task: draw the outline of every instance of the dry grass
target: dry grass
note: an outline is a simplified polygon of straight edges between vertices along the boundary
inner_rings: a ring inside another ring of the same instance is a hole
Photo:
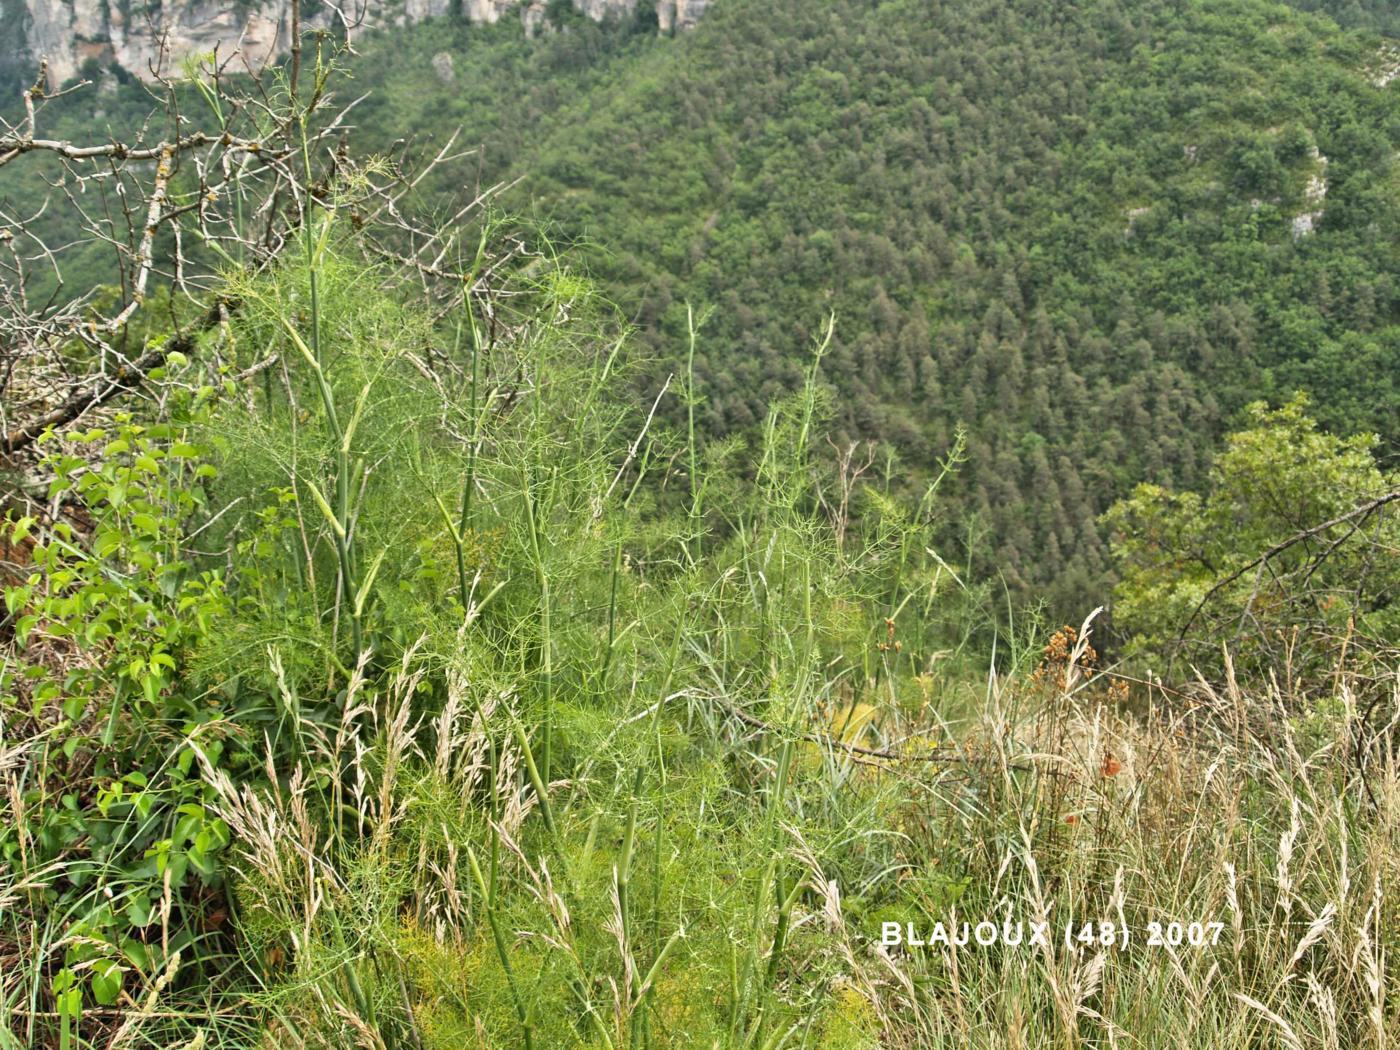
[[[550,787],[557,836],[546,836],[520,748],[501,729],[515,719],[506,693],[482,701],[459,674],[437,718],[419,727],[409,712],[419,677],[407,660],[378,701],[362,696],[344,733],[283,791],[242,789],[211,773],[246,862],[244,910],[276,916],[292,947],[269,987],[270,1035],[280,1047],[393,1046],[386,1029],[428,1047],[475,1032],[471,1046],[517,1045],[509,1023],[514,995],[540,1046],[565,1031],[575,1046],[625,1046],[642,996],[657,997],[648,1046],[741,1045],[719,1027],[659,1023],[728,1004],[714,947],[721,935],[753,929],[759,970],[767,969],[783,893],[773,896],[775,872],[792,872],[791,934],[776,964],[766,1046],[930,1047],[1387,1047],[1398,1033],[1388,967],[1395,940],[1400,772],[1386,732],[1369,734],[1364,771],[1355,767],[1360,720],[1343,675],[1336,718],[1302,721],[1278,693],[1198,686],[1189,697],[1156,690],[1135,712],[1107,675],[1082,672],[991,681],[985,709],[963,724],[882,725],[886,737],[967,741],[960,760],[930,765],[909,746],[903,757],[863,762],[834,789],[865,804],[899,846],[882,890],[841,883],[850,860],[812,804],[834,783],[823,769],[796,770],[770,870],[708,871],[716,844],[692,845],[710,901],[652,886],[668,916],[664,951],[639,946],[627,902],[631,845],[607,856],[602,877],[589,875],[598,815],[610,798],[578,783]],[[1047,922],[1053,935],[1046,945],[883,948],[871,910],[849,906],[854,895],[884,898],[880,918],[916,923]],[[362,818],[335,840],[306,813],[305,793],[317,770],[345,764]],[[1152,923],[1220,923],[1214,944],[1146,944]],[[1131,929],[1127,948],[1064,942],[1063,926],[1091,920]],[[927,876],[942,870],[967,880],[959,895],[931,905]],[[729,883],[768,886],[756,905],[716,907]],[[486,947],[497,918],[514,975]],[[751,841],[762,838],[759,818],[722,834]],[[863,757],[834,742],[827,759],[841,766]],[[428,970],[452,964],[465,972],[423,978],[425,952]],[[414,863],[391,875],[398,857]]]

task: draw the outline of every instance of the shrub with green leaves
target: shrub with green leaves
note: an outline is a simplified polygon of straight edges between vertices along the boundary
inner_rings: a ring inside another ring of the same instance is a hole
[[[1382,470],[1374,457],[1379,438],[1368,433],[1345,438],[1326,433],[1306,414],[1307,402],[1301,395],[1276,410],[1258,402],[1248,408],[1248,427],[1230,436],[1214,463],[1207,492],[1199,493],[1143,484],[1105,516],[1123,578],[1115,590],[1114,620],[1132,637],[1131,649],[1142,658],[1165,660],[1180,656],[1218,675],[1222,644],[1228,647],[1240,672],[1252,675],[1274,670],[1287,682],[1317,681],[1347,651],[1377,654],[1393,646],[1397,624],[1395,601],[1400,572],[1394,552],[1400,544],[1400,527],[1393,509],[1377,502],[1400,489],[1400,477]]]
[[[210,797],[196,755],[218,765],[233,732],[209,697],[191,689],[184,662],[228,607],[222,572],[197,565],[187,550],[190,523],[205,502],[205,486],[214,473],[205,448],[188,441],[188,427],[168,422],[144,424],[122,413],[109,424],[48,440],[49,500],[62,513],[42,520],[27,516],[4,523],[11,546],[29,552],[28,576],[4,591],[14,634],[13,655],[0,676],[0,747],[15,745],[27,760],[27,773],[0,802],[0,866],[16,885],[31,885],[6,921],[11,933],[52,967],[51,990],[65,1026],[80,1015],[84,1004],[113,1005],[129,970],[151,979],[171,956],[202,936],[199,916],[220,893],[227,826],[206,807]]]

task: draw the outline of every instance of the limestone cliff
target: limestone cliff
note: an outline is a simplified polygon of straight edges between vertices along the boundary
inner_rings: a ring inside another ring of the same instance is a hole
[[[291,0],[0,0],[0,74],[31,78],[41,59],[47,59],[49,81],[55,85],[77,75],[87,58],[116,65],[143,79],[179,63],[185,55],[219,49],[224,55],[238,47],[253,67],[286,50],[289,38]],[[534,32],[545,22],[545,0],[349,0],[338,8],[355,27],[378,28],[452,16],[491,24],[508,15],[520,19],[525,32]],[[572,0],[573,5],[595,20],[633,13],[638,3],[654,4],[661,32],[692,28],[711,0]],[[330,4],[303,1],[304,20],[308,28],[328,25],[341,17]]]

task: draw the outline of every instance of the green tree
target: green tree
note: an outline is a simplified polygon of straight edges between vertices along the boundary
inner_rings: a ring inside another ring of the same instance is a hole
[[[1115,591],[1114,620],[1131,635],[1130,651],[1155,659],[1185,658],[1206,671],[1219,671],[1223,643],[1237,666],[1256,671],[1286,669],[1293,679],[1340,657],[1344,647],[1366,652],[1394,642],[1396,623],[1393,599],[1400,572],[1393,552],[1400,546],[1400,531],[1388,502],[1400,494],[1400,478],[1382,471],[1373,455],[1379,439],[1369,433],[1343,438],[1323,431],[1307,414],[1306,398],[1300,395],[1274,411],[1261,401],[1247,407],[1248,428],[1231,435],[1214,463],[1205,493],[1175,491],[1145,483],[1103,515],[1122,577]]]

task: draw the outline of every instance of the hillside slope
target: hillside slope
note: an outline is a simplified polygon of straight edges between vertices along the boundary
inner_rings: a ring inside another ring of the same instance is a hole
[[[395,39],[392,76],[386,51],[367,54],[360,79],[383,86],[369,122],[424,129],[456,121],[485,146],[484,173],[525,175],[510,204],[552,220],[565,238],[587,243],[591,269],[637,320],[667,371],[681,346],[685,302],[715,306],[699,355],[707,425],[722,432],[754,425],[769,398],[796,384],[806,348],[828,310],[838,314],[837,340],[826,366],[846,434],[890,441],[916,476],[948,449],[958,420],[971,427],[971,455],[954,500],[989,532],[980,549],[1017,585],[1032,584],[1069,599],[1097,589],[1106,567],[1095,517],[1133,481],[1201,485],[1215,438],[1249,400],[1307,390],[1329,427],[1398,433],[1397,184],[1392,159],[1400,137],[1395,88],[1374,82],[1379,39],[1340,33],[1333,23],[1260,0],[1115,0],[1049,7],[1033,1],[796,0],[775,20],[770,4],[728,0],[685,39],[661,42],[582,26],[536,46],[451,37],[440,27],[418,42]],[[455,82],[442,84],[425,57],[436,48],[457,48]]]
[[[1291,5],[1303,10],[1323,13],[1333,18],[1342,26],[1381,32],[1393,36],[1400,36],[1400,8],[1390,0],[1287,0]]]

